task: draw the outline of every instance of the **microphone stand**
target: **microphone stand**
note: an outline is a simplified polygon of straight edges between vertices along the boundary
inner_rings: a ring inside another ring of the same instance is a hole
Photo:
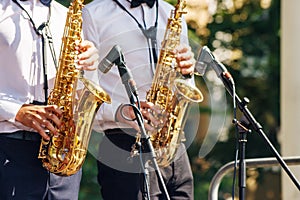
[[[243,120],[242,118],[241,122],[235,119],[234,118],[233,123],[236,125],[239,132],[239,140],[238,138],[239,146],[239,183],[239,199],[243,200],[245,199],[246,187],[246,166],[245,157],[247,138],[247,134],[252,132],[251,131],[248,127],[250,125],[246,119]],[[246,106],[249,102],[247,98],[244,98],[242,102],[243,106]]]
[[[128,71],[124,60],[122,55],[114,62],[118,67],[119,73],[126,90],[128,96],[132,107],[136,117],[137,122],[139,126],[141,134],[141,138],[145,138],[146,143],[145,143],[148,148],[150,152],[148,153],[150,154],[149,159],[152,163],[156,172],[157,176],[160,181],[167,200],[170,200],[170,198],[164,182],[160,171],[157,163],[156,158],[155,152],[152,144],[150,140],[150,138],[146,132],[144,125],[144,121],[142,116],[137,107],[136,109],[135,103],[139,103],[137,93],[134,88],[135,87],[130,79],[129,71]],[[145,177],[149,176],[148,175],[148,170],[145,170],[143,166],[142,166]],[[134,100],[134,96],[136,97],[137,101]],[[150,200],[150,196],[148,196],[149,200]],[[140,151],[141,155],[142,151]],[[150,187],[145,186],[148,188]]]
[[[240,149],[239,172],[239,196],[241,200],[244,200],[245,196],[246,182],[246,163],[244,159],[245,157],[245,149],[247,140],[246,138],[247,132],[251,132],[250,131],[246,126],[250,125],[254,128],[254,129],[263,139],[282,167],[288,175],[298,189],[300,191],[300,186],[298,181],[290,170],[285,162],[269,140],[262,129],[262,127],[255,119],[247,107],[249,101],[246,97],[242,101],[236,93],[233,93],[233,87],[232,83],[223,72],[220,77],[226,89],[229,93],[236,101],[239,109],[243,114],[246,119],[242,120],[248,125],[244,126],[243,122],[233,121],[238,125],[240,132],[239,140],[240,146],[239,151]]]

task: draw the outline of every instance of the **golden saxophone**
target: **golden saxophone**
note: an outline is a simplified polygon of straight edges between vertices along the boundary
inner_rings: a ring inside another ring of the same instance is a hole
[[[63,176],[68,176],[74,174],[80,169],[84,162],[87,152],[88,145],[90,137],[92,124],[96,113],[103,102],[109,103],[112,101],[107,93],[101,88],[83,77],[82,72],[75,68],[76,63],[75,61],[77,53],[75,47],[77,41],[82,41],[81,35],[82,27],[82,16],[83,0],[74,0],[69,7],[63,36],[59,61],[54,87],[48,99],[48,105],[57,105],[63,112],[61,119],[63,125],[58,130],[58,135],[49,134],[51,139],[49,141],[42,139],[40,146],[39,154],[38,158],[42,159],[43,167],[55,174]],[[84,84],[84,88],[80,92],[79,100],[75,99],[78,79]]]
[[[185,139],[184,134],[184,128],[186,120],[186,111],[190,102],[201,102],[203,99],[203,95],[195,86],[191,85],[188,81],[184,80],[177,65],[175,56],[172,52],[180,43],[180,37],[182,30],[182,14],[186,12],[183,11],[186,5],[184,0],[178,0],[174,10],[172,10],[170,18],[169,18],[161,48],[156,69],[150,90],[147,93],[147,101],[154,103],[155,105],[159,105],[161,109],[168,113],[168,117],[167,121],[153,132],[149,133],[156,155],[158,165],[163,167],[168,165],[174,160],[179,144]]]

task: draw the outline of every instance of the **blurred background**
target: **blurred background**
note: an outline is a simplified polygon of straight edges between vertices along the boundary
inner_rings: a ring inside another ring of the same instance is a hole
[[[187,5],[185,17],[188,23],[190,43],[196,56],[202,46],[208,46],[218,60],[224,64],[235,80],[236,93],[242,98],[247,97],[250,101],[248,107],[257,121],[261,124],[266,135],[279,153],[281,154],[285,137],[288,141],[288,134],[282,134],[281,103],[286,99],[280,97],[282,88],[280,80],[288,83],[288,78],[283,79],[280,72],[282,63],[281,58],[282,33],[281,26],[281,11],[282,5],[287,5],[292,12],[300,6],[297,0],[290,0],[283,3],[279,0],[187,0]],[[232,97],[226,91],[215,74],[208,70],[204,76],[196,76],[197,85],[204,95],[204,101],[191,110],[189,124],[198,123],[193,120],[198,118],[192,115],[200,111],[199,127],[197,126],[197,133],[189,147],[188,151],[194,175],[195,193],[195,200],[208,199],[209,187],[213,177],[222,166],[235,159],[238,146],[238,135],[232,122],[234,115],[234,109]],[[259,200],[300,199],[294,195],[299,193],[296,188],[287,177],[282,175],[282,170],[279,164],[271,167],[259,168],[247,168],[246,173],[247,180],[246,195],[247,200]],[[87,156],[83,169],[83,175],[79,200],[86,200],[101,199],[100,191],[96,178],[96,162],[91,150]],[[274,157],[262,137],[253,130],[247,136],[246,151],[245,158],[255,158]],[[233,173],[228,173],[223,178],[219,187],[218,200],[231,199],[233,184]],[[283,192],[282,181],[283,177],[291,190],[294,198],[283,198]],[[296,104],[300,97],[297,88],[294,92]],[[97,139],[92,138],[90,147],[95,149]],[[234,187],[236,198],[238,200],[238,182]],[[285,151],[286,155],[296,155],[300,150],[297,146],[298,151],[289,154],[289,150]],[[70,0],[58,0],[67,7]],[[236,116],[238,121],[243,114],[237,110]],[[177,0],[166,0],[175,6]],[[293,120],[299,120],[300,116],[292,116]],[[294,128],[293,138],[295,142],[296,132]],[[297,67],[289,66],[289,71]],[[295,81],[291,83],[296,88]],[[95,134],[91,137],[100,137]],[[293,55],[298,55],[296,50]],[[287,19],[287,23],[293,22]],[[293,111],[294,107],[289,110]]]

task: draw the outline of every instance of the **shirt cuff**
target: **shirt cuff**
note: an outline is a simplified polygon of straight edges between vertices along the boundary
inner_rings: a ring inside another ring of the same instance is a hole
[[[23,102],[19,102],[14,100],[8,99],[10,100],[2,100],[4,99],[0,100],[0,120],[7,121],[14,123],[16,123],[15,119],[16,115],[22,106],[23,104]]]

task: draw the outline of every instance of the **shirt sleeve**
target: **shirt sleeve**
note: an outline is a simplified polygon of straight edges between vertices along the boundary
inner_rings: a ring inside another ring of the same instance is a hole
[[[87,9],[83,8],[82,14],[83,20],[83,34],[85,39],[90,41],[94,43],[97,49],[100,50],[98,34],[97,35],[94,27],[93,24],[95,24],[92,20],[92,18],[89,13]],[[115,119],[114,118],[116,109],[113,108],[118,107],[118,105],[114,105],[114,103],[106,103],[104,102],[100,107],[95,118],[96,123],[97,127],[101,127],[102,124],[106,122],[113,121],[114,123]],[[95,73],[91,73],[89,72],[86,74],[88,78],[97,84],[99,84],[100,76],[99,78],[99,73],[100,73],[98,69],[95,69],[98,71]],[[101,87],[101,83],[99,86]]]
[[[21,102],[9,97],[0,95],[0,121],[8,121],[14,123],[16,123],[15,119],[16,115],[24,103],[25,102]]]

